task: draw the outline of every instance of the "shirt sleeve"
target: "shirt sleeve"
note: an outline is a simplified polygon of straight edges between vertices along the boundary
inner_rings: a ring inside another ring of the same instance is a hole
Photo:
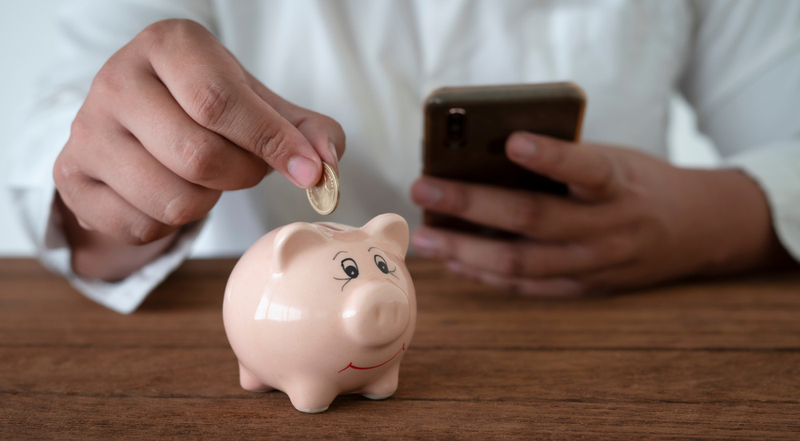
[[[110,56],[132,39],[149,24],[168,18],[183,18],[195,20],[215,33],[215,21],[211,2],[198,0],[116,1],[95,0],[65,2],[61,4],[56,45],[56,59],[40,81],[34,103],[12,151],[12,162],[7,182],[13,203],[28,234],[37,248],[38,256],[45,267],[64,276],[78,290],[87,297],[121,313],[131,313],[156,286],[186,258],[193,242],[202,227],[203,221],[185,227],[167,252],[123,281],[111,283],[83,278],[72,272],[71,254],[53,204],[55,189],[52,172],[56,158],[69,137],[71,123],[85,99],[95,75]]]
[[[699,1],[694,4],[696,20],[694,51],[689,60],[681,86],[682,91],[698,113],[698,127],[713,140],[723,157],[723,166],[741,168],[760,185],[769,201],[774,228],[782,244],[796,260],[800,261],[800,6],[791,0],[755,1]]]

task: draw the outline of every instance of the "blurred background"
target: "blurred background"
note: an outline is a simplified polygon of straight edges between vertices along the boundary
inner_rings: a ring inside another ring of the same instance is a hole
[[[0,59],[4,68],[0,69],[0,179],[2,183],[0,190],[0,256],[34,256],[34,248],[24,233],[19,221],[19,217],[11,205],[5,183],[10,152],[14,145],[18,127],[22,124],[28,114],[33,94],[40,74],[48,68],[52,55],[51,43],[56,37],[56,19],[63,0],[0,0]],[[697,131],[692,110],[681,97],[677,96],[673,99],[671,110],[671,125],[669,133],[671,160],[678,165],[694,167],[707,167],[716,165],[719,158],[712,144]]]

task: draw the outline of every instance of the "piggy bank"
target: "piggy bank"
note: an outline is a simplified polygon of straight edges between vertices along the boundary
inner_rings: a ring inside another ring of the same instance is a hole
[[[376,401],[391,396],[397,388],[400,362],[411,341],[416,324],[416,305],[415,290],[404,260],[408,248],[409,230],[405,220],[396,214],[385,214],[376,217],[361,228],[332,223],[293,223],[272,231],[257,241],[238,261],[227,283],[223,305],[224,326],[231,346],[238,359],[241,386],[248,391],[263,392],[275,389],[285,392],[296,409],[310,414],[325,411],[337,395],[344,394],[361,394]]]

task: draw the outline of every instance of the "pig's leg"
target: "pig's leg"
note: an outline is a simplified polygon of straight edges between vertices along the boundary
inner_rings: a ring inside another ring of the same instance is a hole
[[[399,363],[396,363],[383,374],[377,378],[371,383],[364,387],[359,393],[368,398],[374,400],[380,400],[385,399],[394,394],[398,386],[399,370]]]
[[[295,408],[299,411],[306,413],[318,413],[326,411],[339,392],[328,382],[304,379],[296,382],[285,390]]]
[[[254,392],[266,392],[274,389],[266,385],[257,378],[246,368],[239,362],[240,379],[240,383],[242,388],[249,391]]]

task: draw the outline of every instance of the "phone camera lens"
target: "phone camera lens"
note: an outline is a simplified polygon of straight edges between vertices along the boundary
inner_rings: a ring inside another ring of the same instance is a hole
[[[458,108],[451,108],[447,116],[446,126],[447,134],[446,143],[449,148],[456,149],[462,148],[465,144],[465,113],[464,109]]]
[[[450,116],[448,123],[448,129],[449,133],[456,135],[462,133],[463,123],[463,115],[459,114],[455,114]]]

